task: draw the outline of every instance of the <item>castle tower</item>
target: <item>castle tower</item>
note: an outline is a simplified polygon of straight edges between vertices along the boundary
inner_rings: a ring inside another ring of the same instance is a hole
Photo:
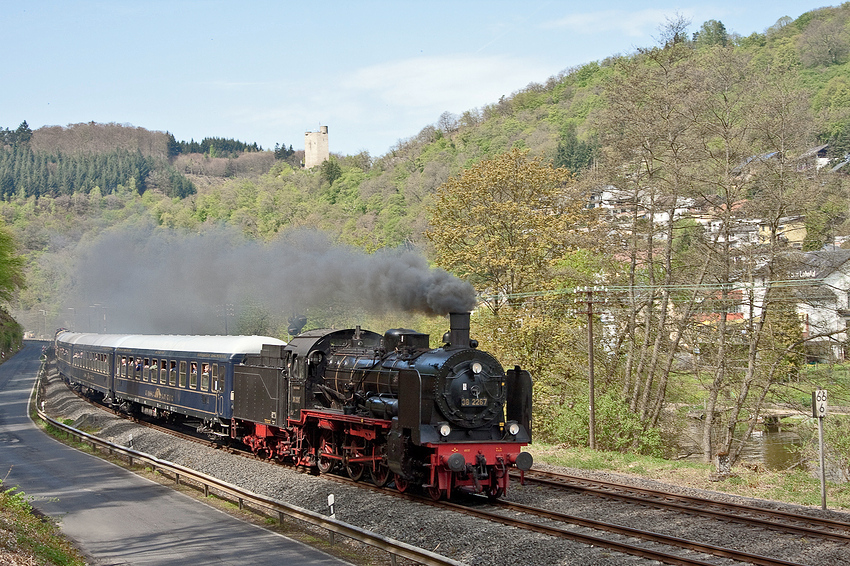
[[[329,151],[328,130],[328,126],[320,126],[319,132],[305,132],[305,147],[304,168],[309,169],[319,165],[323,162],[329,159]]]

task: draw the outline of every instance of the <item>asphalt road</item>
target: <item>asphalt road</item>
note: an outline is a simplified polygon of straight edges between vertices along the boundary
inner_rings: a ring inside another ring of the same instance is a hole
[[[58,520],[62,531],[98,565],[184,565],[188,564],[245,565],[334,565],[346,563],[303,544],[238,520],[199,501],[138,476],[117,466],[68,447],[47,436],[34,425],[26,413],[27,402],[40,364],[41,344],[29,342],[23,350],[0,366],[0,476],[3,480],[3,488],[17,487],[32,499],[32,506]]]

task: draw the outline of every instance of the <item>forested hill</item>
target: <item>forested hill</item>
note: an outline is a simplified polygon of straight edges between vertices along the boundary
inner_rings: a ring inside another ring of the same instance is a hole
[[[615,140],[608,134],[626,130],[626,114],[616,123],[605,111],[625,99],[622,76],[635,77],[629,84],[644,86],[647,97],[633,108],[650,108],[654,75],[668,54],[675,53],[679,70],[669,75],[673,100],[719,97],[690,81],[702,70],[717,67],[717,61],[735,62],[742,81],[736,88],[752,93],[759,81],[777,80],[776,71],[782,69],[783,89],[804,102],[793,118],[801,125],[789,154],[801,155],[814,146],[827,143],[830,156],[839,160],[850,148],[850,4],[813,10],[794,20],[777,13],[777,23],[764,31],[731,34],[720,21],[668,23],[660,44],[566,70],[484,106],[456,114],[446,113],[383,155],[335,155],[321,167],[307,172],[298,166],[303,153],[283,144],[271,152],[249,142],[209,138],[204,142],[178,142],[169,134],[121,124],[76,124],[65,127],[3,129],[4,143],[0,151],[0,216],[12,228],[29,262],[29,288],[21,296],[17,311],[37,312],[60,297],[69,278],[62,264],[79,242],[89,240],[111,226],[145,224],[195,232],[210,224],[234,226],[251,238],[270,239],[290,228],[319,228],[339,241],[369,250],[404,245],[426,245],[423,235],[436,188],[473,165],[517,147],[574,172],[581,181],[605,159],[628,153],[625,139]],[[816,201],[813,230],[850,233],[844,222],[847,208]],[[771,115],[769,100],[753,100],[752,106],[738,109],[751,117]]]
[[[193,171],[178,168],[177,159],[199,153],[208,159],[226,159],[235,162],[243,153],[258,153],[263,150],[260,146],[226,138],[206,138],[201,141],[178,141],[169,133],[158,132],[128,125],[88,123],[73,124],[66,127],[51,126],[32,131],[25,121],[14,130],[7,128],[0,129],[0,144],[4,149],[0,154],[0,199],[8,201],[15,198],[40,197],[54,197],[90,192],[96,189],[104,196],[122,190],[142,194],[149,189],[156,189],[168,197],[184,198],[196,192],[195,186],[186,174]],[[218,176],[233,176],[238,167],[226,167]]]

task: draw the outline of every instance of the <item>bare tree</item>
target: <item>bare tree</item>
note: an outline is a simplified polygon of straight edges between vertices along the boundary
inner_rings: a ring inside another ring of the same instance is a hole
[[[850,50],[850,38],[843,21],[836,18],[829,20],[817,19],[812,21],[800,37],[798,46],[801,60],[806,66],[832,65],[844,62]]]

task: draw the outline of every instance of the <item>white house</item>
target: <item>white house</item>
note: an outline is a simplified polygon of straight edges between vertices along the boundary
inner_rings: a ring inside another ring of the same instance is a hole
[[[845,343],[847,339],[847,321],[850,316],[850,250],[840,249],[829,249],[812,252],[788,254],[782,258],[784,275],[773,277],[774,286],[789,289],[796,302],[796,310],[800,318],[803,337],[811,338],[806,347],[809,359],[820,361],[845,359]],[[745,318],[760,316],[766,290],[766,281],[763,277],[756,279],[752,285],[738,285],[745,297],[753,296],[752,305],[745,299],[740,306],[740,311]]]

